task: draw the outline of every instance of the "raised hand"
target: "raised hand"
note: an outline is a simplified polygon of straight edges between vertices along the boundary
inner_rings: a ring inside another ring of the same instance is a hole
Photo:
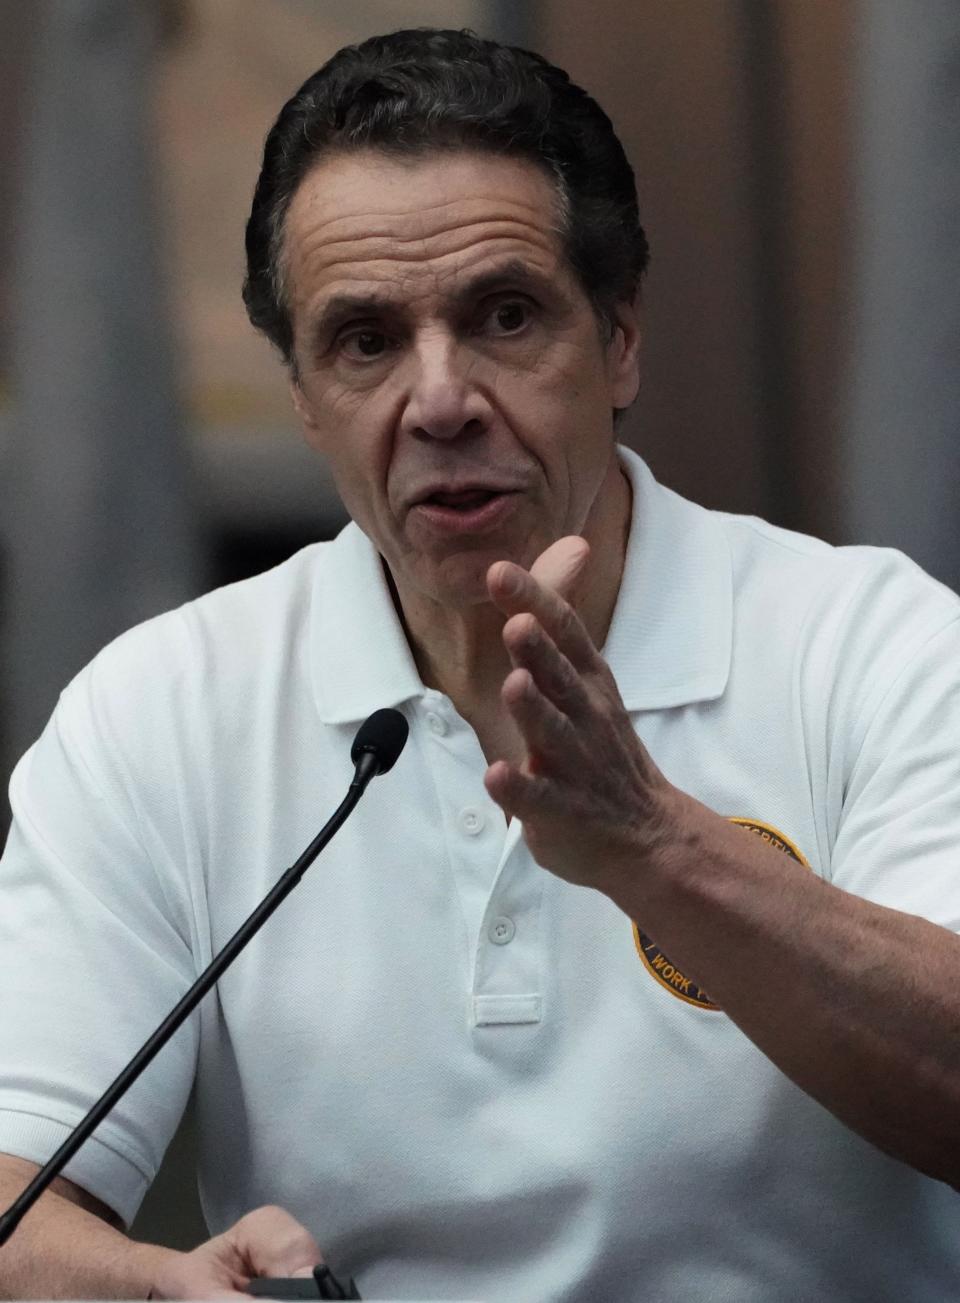
[[[668,853],[674,836],[680,793],[665,780],[635,733],[610,670],[570,601],[587,563],[590,545],[573,535],[557,541],[538,558],[529,572],[512,562],[497,562],[488,569],[487,582],[490,598],[507,617],[502,636],[513,666],[503,684],[501,697],[523,736],[528,755],[519,768],[501,759],[490,766],[485,777],[486,790],[508,815],[521,819],[527,844],[538,863],[569,881],[611,892],[640,872],[647,856]]]

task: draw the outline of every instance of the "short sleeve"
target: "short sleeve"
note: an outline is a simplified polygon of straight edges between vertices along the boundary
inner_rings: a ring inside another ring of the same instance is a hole
[[[124,793],[118,767],[97,731],[88,670],[67,690],[41,738],[16,767],[10,788],[13,823],[0,866],[0,1150],[42,1164],[50,1157],[184,993],[196,976],[189,940],[172,888],[163,882],[147,850],[135,808]],[[195,1016],[181,1028],[64,1170],[64,1175],[111,1207],[129,1225],[173,1135],[188,1098],[196,1066],[198,1036]]]
[[[852,729],[841,815],[832,857],[832,880],[837,886],[882,905],[920,916],[960,933],[960,619],[953,618],[926,633],[894,673],[875,678]]]

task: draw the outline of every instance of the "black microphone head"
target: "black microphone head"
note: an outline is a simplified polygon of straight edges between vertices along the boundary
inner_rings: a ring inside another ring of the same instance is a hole
[[[405,718],[397,709],[383,708],[372,713],[359,728],[351,748],[351,760],[356,765],[364,753],[372,753],[377,757],[379,774],[385,773],[393,767],[406,742],[409,729]]]

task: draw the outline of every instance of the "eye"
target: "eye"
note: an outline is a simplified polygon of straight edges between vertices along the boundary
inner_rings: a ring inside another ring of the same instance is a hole
[[[495,334],[504,335],[511,335],[520,332],[528,323],[531,316],[531,306],[523,300],[511,300],[499,303],[488,315],[487,322]]]
[[[372,329],[361,329],[348,332],[341,337],[339,342],[341,350],[350,360],[361,361],[377,360],[389,350],[390,344],[388,337],[383,331]]]

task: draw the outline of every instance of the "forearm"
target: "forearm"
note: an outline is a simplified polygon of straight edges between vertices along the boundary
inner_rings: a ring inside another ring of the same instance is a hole
[[[0,1250],[0,1299],[146,1298],[155,1277],[157,1265],[176,1251],[134,1242],[99,1217],[55,1193],[47,1191],[25,1217],[11,1238]],[[7,1208],[25,1186],[27,1180],[5,1173],[0,1174],[0,1206]]]
[[[841,892],[672,786],[647,752],[623,703],[613,675],[572,604],[553,586],[582,540],[560,539],[528,571],[508,561],[496,562],[486,574],[490,598],[504,615],[503,640],[513,666],[502,685],[501,700],[524,738],[524,763],[497,759],[485,773],[486,789],[507,815],[522,820],[524,840],[537,861],[564,880],[603,891],[699,985],[783,1072],[860,1135],[919,1170],[960,1187],[960,939],[938,926]],[[942,758],[954,751],[945,733],[933,751]]]
[[[839,890],[688,797],[678,793],[682,833],[665,855],[652,857],[639,872],[620,869],[608,893],[721,1008],[780,1069],[851,1128],[887,1152],[926,1173],[960,1188],[960,938],[922,919],[878,906]]]

